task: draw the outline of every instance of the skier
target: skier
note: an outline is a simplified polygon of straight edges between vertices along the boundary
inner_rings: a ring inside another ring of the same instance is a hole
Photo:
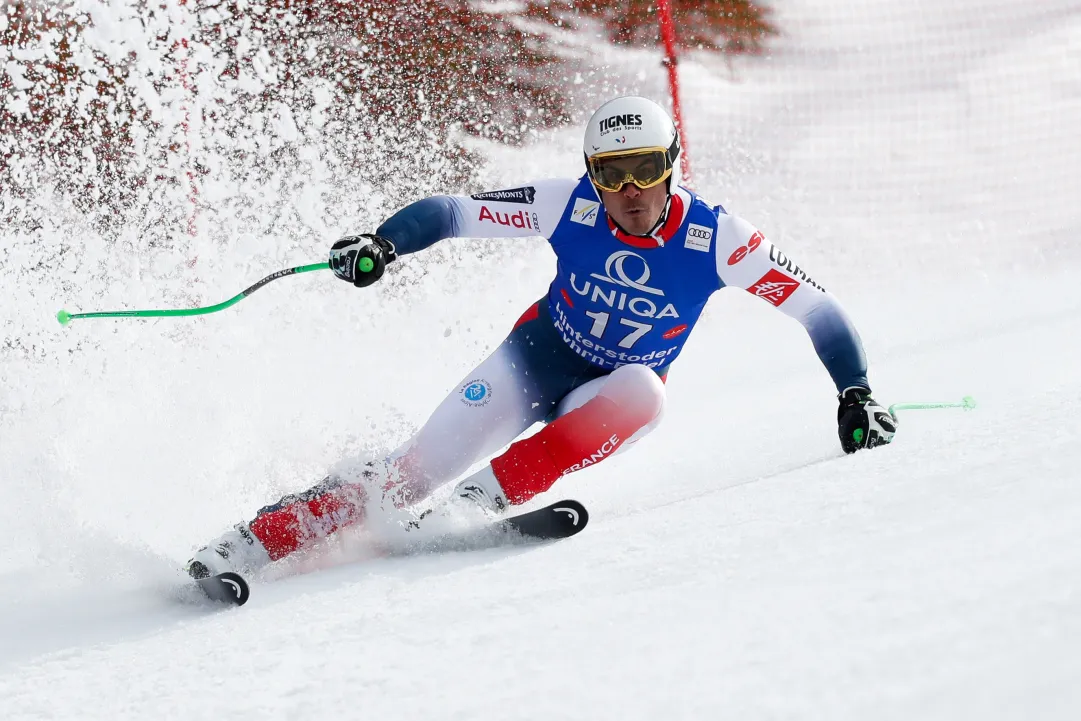
[[[494,515],[549,489],[561,476],[596,464],[650,432],[660,421],[665,402],[665,379],[712,293],[726,286],[744,289],[802,323],[839,393],[838,432],[845,453],[891,442],[895,421],[871,396],[863,349],[857,332],[836,299],[751,225],[679,185],[680,141],[672,120],[660,106],[644,97],[621,97],[605,103],[589,120],[584,141],[586,173],[579,179],[546,180],[467,197],[433,196],[404,207],[371,233],[341,238],[330,249],[330,265],[335,275],[361,289],[378,281],[388,264],[449,237],[545,237],[557,256],[556,274],[546,295],[522,314],[503,343],[451,392],[412,438],[381,461],[369,462],[356,479],[334,474],[304,493],[287,496],[202,548],[188,565],[194,577],[257,567],[284,557],[362,519],[373,491],[397,508],[412,506],[512,441],[508,449],[456,485],[451,498],[477,506]],[[547,424],[533,436],[513,440],[541,420]]]

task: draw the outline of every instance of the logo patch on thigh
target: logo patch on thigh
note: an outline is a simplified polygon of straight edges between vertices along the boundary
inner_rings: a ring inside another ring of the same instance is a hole
[[[482,379],[472,379],[462,386],[459,392],[461,402],[470,406],[482,406],[486,405],[490,402],[493,392],[491,384]]]

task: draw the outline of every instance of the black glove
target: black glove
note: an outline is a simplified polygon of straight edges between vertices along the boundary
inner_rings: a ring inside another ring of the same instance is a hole
[[[897,421],[887,410],[876,402],[871,396],[870,390],[862,387],[851,387],[845,389],[839,396],[838,421],[840,442],[845,453],[852,453],[863,448],[872,448],[890,443],[896,433]]]
[[[353,236],[347,236],[335,242],[330,251],[329,265],[336,276],[351,283],[357,287],[366,287],[374,283],[383,275],[386,265],[397,258],[392,242],[384,237],[368,234]]]

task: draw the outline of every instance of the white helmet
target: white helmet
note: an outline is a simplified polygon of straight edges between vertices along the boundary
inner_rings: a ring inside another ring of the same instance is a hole
[[[588,121],[583,148],[588,173],[595,186],[605,190],[617,190],[626,182],[632,182],[643,188],[658,184],[667,179],[669,193],[673,177],[677,183],[680,178],[679,158],[680,144],[676,127],[667,112],[655,102],[641,96],[626,96],[609,101],[600,107]],[[649,154],[655,150],[658,167],[651,167],[641,179],[626,169],[626,163],[621,164],[618,169],[605,169],[604,161],[624,156]]]

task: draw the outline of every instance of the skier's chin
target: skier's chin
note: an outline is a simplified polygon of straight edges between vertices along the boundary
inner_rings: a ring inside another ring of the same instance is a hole
[[[644,236],[648,235],[655,225],[660,215],[652,213],[647,209],[629,210],[618,213],[619,217],[614,217],[618,225],[630,234]]]

